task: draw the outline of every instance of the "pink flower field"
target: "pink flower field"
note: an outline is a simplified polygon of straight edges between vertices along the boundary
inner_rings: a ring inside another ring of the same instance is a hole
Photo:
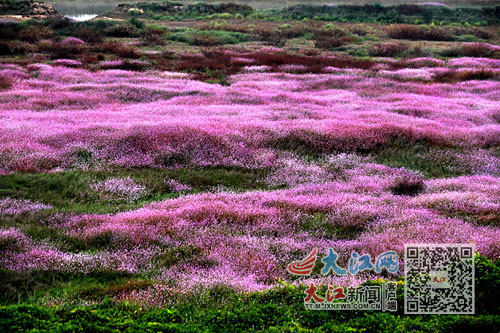
[[[25,69],[3,64],[0,73],[16,80],[12,89],[0,93],[2,111],[0,147],[0,173],[24,171],[46,172],[56,169],[68,169],[79,163],[78,154],[85,150],[95,164],[131,167],[168,167],[220,165],[258,168],[277,166],[284,150],[303,149],[316,154],[364,151],[387,145],[395,140],[423,141],[434,147],[486,148],[500,145],[500,83],[495,80],[429,84],[426,79],[449,68],[443,67],[393,70],[338,69],[334,74],[251,73],[232,76],[230,86],[213,85],[174,76],[170,73],[153,72],[143,74],[118,70],[108,70],[92,73],[85,70],[34,64]],[[493,71],[500,67],[500,61],[487,59],[459,59],[464,63],[480,63]],[[458,61],[450,61],[450,66],[461,66]],[[496,161],[492,156],[491,167],[495,170]]]
[[[279,71],[250,71],[230,77],[230,86],[194,81],[182,74],[155,71],[140,73],[121,70],[102,70],[95,72],[74,68],[78,63],[58,61],[55,65],[33,64],[26,67],[0,64],[0,75],[13,78],[12,88],[0,92],[0,173],[6,176],[17,173],[61,173],[82,171],[105,171],[128,168],[180,169],[218,167],[266,170],[266,174],[258,180],[265,188],[249,191],[222,187],[201,191],[174,179],[164,179],[163,184],[176,195],[170,198],[145,202],[125,212],[71,214],[51,211],[50,203],[11,198],[0,199],[0,215],[13,217],[41,214],[38,222],[64,236],[62,240],[32,238],[21,226],[4,227],[0,232],[1,266],[20,273],[33,270],[87,273],[102,270],[132,273],[147,273],[155,283],[148,288],[117,293],[115,299],[158,305],[170,303],[171,295],[220,284],[244,292],[268,289],[282,280],[300,283],[319,280],[294,280],[286,271],[287,264],[304,257],[315,247],[324,256],[331,247],[338,251],[344,266],[352,250],[374,256],[391,249],[402,255],[404,243],[474,243],[478,252],[491,259],[500,257],[500,156],[500,83],[497,79],[443,83],[431,81],[435,74],[454,69],[472,71],[486,69],[498,74],[500,60],[464,58],[443,62],[436,59],[416,59],[403,69],[328,69],[329,74],[299,74],[298,66],[282,66]],[[138,202],[152,190],[145,184],[128,177],[99,180],[85,179],[88,194],[96,201]],[[355,277],[321,277],[338,284],[351,285],[380,277],[366,272]],[[424,165],[450,169],[447,177],[431,177]],[[425,168],[403,166],[406,158],[417,158]],[[409,157],[404,157],[404,147],[426,147]],[[67,242],[84,244],[82,249],[68,250]],[[394,164],[397,154],[403,165]],[[390,150],[398,142],[403,148]]]

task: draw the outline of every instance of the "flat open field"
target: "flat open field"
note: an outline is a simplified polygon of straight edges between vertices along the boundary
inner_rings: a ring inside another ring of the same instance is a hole
[[[431,6],[364,6],[332,11],[324,6],[265,11],[237,5],[193,6],[148,3],[122,6],[91,21],[75,22],[59,19],[0,21],[0,331],[176,332],[199,331],[463,332],[480,329],[484,332],[497,332],[500,325],[500,62],[500,7],[453,9]],[[404,245],[421,244],[473,244],[475,248],[475,314],[404,315]],[[321,287],[317,293],[324,296],[328,287],[379,286],[388,281],[397,282],[397,311],[313,311],[304,309],[304,298],[311,283]],[[330,248],[338,252],[338,265],[347,269],[352,253],[368,254],[374,259],[388,250],[397,254],[399,270],[364,270],[354,274],[320,274]],[[286,270],[290,263],[306,258],[316,248],[311,275],[297,277]],[[4,11],[4,18],[13,17],[13,12]]]

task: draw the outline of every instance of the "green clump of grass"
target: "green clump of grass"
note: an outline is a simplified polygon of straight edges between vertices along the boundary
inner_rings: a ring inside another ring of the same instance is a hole
[[[142,277],[124,272],[117,272],[99,271],[86,274],[77,274],[68,272],[48,271],[39,271],[17,272],[4,269],[0,269],[0,279],[3,283],[0,286],[0,304],[5,305],[23,302],[37,302],[48,296],[57,297],[63,297],[74,299],[87,299],[101,297],[108,295],[119,286],[133,283],[139,281],[149,281],[146,277]],[[88,291],[93,290],[93,295]],[[104,293],[106,290],[111,292]]]
[[[328,221],[328,217],[326,213],[316,213],[310,216],[309,216],[301,223],[300,228],[301,230],[315,232],[322,232],[325,237],[339,239],[354,239],[362,233],[365,229],[359,226],[345,226],[335,225]]]
[[[481,42],[485,40],[480,39],[473,35],[469,34],[465,34],[463,35],[459,35],[455,37],[455,40],[461,42]]]
[[[424,141],[412,142],[404,140],[395,140],[389,144],[372,151],[371,153],[374,157],[376,162],[390,166],[399,168],[403,167],[409,169],[422,172],[425,176],[433,178],[440,177],[450,177],[464,175],[464,171],[452,164],[446,164],[429,159],[429,156],[432,156],[431,152],[436,149],[447,150],[452,153],[458,150],[453,148],[434,147]]]
[[[166,38],[169,40],[174,41],[186,43],[192,45],[214,45],[237,44],[243,42],[249,41],[250,37],[248,34],[236,32],[220,30],[209,31],[201,30],[189,30],[185,31],[174,32],[169,34],[168,33]]]
[[[205,168],[192,168],[165,170],[147,168],[143,169],[119,169],[112,171],[84,171],[80,170],[50,173],[18,173],[0,176],[0,198],[8,197],[42,202],[53,206],[55,212],[96,213],[107,213],[127,210],[136,208],[145,203],[175,197],[180,194],[172,193],[165,184],[165,180],[172,179],[192,187],[192,192],[198,192],[205,191],[217,186],[222,186],[236,190],[249,190],[265,188],[265,184],[260,181],[269,171],[264,169],[250,169],[235,167],[207,167]],[[146,187],[148,193],[135,202],[109,202],[96,200],[95,196],[84,195],[89,191],[89,182],[98,181],[114,178],[123,178],[129,177],[137,183]]]
[[[180,263],[187,264],[187,263],[194,264],[200,267],[204,267],[206,268],[211,267],[217,264],[216,262],[205,259],[202,258],[203,250],[199,247],[191,245],[184,246],[166,249],[164,253],[160,255],[156,258],[157,264],[161,267],[169,267]]]

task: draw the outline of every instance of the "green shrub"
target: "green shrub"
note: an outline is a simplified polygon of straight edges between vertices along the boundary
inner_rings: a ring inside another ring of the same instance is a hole
[[[387,42],[385,43],[380,43],[374,44],[370,50],[369,51],[370,56],[391,57],[399,56],[409,48],[408,45],[401,43]]]
[[[38,40],[51,38],[54,34],[54,32],[49,28],[44,26],[40,26],[30,25],[19,31],[19,39],[26,41],[33,42],[40,41]]]
[[[493,261],[479,255],[475,258],[475,269],[476,289],[475,289],[477,309],[478,313],[500,313],[500,289],[500,259]]]
[[[230,44],[235,44],[246,41],[250,40],[249,35],[243,33],[217,30],[213,31],[188,30],[190,31],[183,31],[167,34],[166,38],[169,40],[183,42],[192,45],[208,46]]]
[[[19,24],[18,24],[14,22],[1,22],[0,25],[0,39],[3,40],[13,40],[17,38],[19,29]]]
[[[468,34],[464,34],[466,35],[460,35],[455,37],[456,40],[462,42],[477,42],[478,40],[478,38],[476,36]]]
[[[121,24],[117,25],[114,25],[109,27],[104,30],[104,32],[107,36],[118,37],[138,37],[139,35],[139,31],[136,26],[129,24]]]
[[[138,19],[134,17],[133,17],[128,20],[128,22],[129,24],[137,28],[138,29],[143,29],[145,26],[145,24],[141,21]]]
[[[454,39],[453,34],[449,30],[441,28],[433,27],[420,26],[410,25],[390,25],[386,30],[389,37],[397,39],[422,40],[445,41],[450,41]]]
[[[148,44],[151,45],[163,45],[165,42],[165,32],[166,32],[163,28],[155,27],[147,27],[147,28],[143,30],[141,38]]]

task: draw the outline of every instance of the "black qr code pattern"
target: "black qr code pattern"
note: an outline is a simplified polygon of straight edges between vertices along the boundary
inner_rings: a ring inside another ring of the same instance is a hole
[[[474,314],[474,244],[406,244],[405,249],[405,314]]]

